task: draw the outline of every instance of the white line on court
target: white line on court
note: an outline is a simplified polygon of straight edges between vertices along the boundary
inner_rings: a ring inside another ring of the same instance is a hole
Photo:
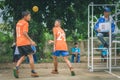
[[[111,72],[111,74],[110,72],[105,70],[105,72],[106,72],[116,77],[120,79],[120,76],[115,74]]]

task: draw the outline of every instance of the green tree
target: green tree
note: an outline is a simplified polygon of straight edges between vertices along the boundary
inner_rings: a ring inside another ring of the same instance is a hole
[[[38,49],[40,53],[44,56],[43,52],[45,42],[48,40],[48,36],[44,36],[48,33],[49,34],[53,33],[52,32],[52,28],[54,25],[55,18],[56,19],[61,19],[63,24],[62,23],[62,27],[65,29],[68,39],[68,40],[72,40],[77,41],[83,39],[87,39],[87,18],[88,4],[91,4],[89,3],[93,2],[96,4],[109,4],[118,2],[119,0],[99,0],[6,0],[0,3],[0,8],[4,10],[2,13],[3,14],[3,18],[5,22],[6,23],[11,25],[10,29],[5,28],[7,31],[11,31],[12,32],[15,27],[16,22],[21,18],[21,12],[25,10],[29,10],[30,11],[32,15],[32,19],[30,23],[30,31],[29,35],[36,41],[38,45]],[[101,6],[100,8],[96,8],[95,11],[96,16],[98,16],[102,13],[101,9],[103,8]],[[32,7],[35,5],[39,7],[39,11],[35,13],[32,11]]]

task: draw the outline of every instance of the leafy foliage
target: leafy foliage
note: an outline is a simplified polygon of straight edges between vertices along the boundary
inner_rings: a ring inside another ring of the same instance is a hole
[[[2,13],[3,14],[3,18],[6,24],[10,24],[11,25],[10,28],[6,26],[5,30],[9,32],[13,32],[14,28],[15,30],[15,25],[18,20],[21,19],[21,12],[25,10],[29,10],[30,11],[32,15],[32,19],[30,22],[30,30],[29,34],[35,42],[37,42],[38,47],[38,51],[40,52],[43,57],[45,57],[45,54],[44,56],[43,51],[45,43],[46,42],[50,39],[52,39],[52,28],[54,25],[55,18],[56,19],[61,19],[63,24],[62,25],[62,26],[66,32],[67,38],[67,40],[77,41],[80,40],[87,39],[87,18],[88,4],[92,2],[99,4],[109,4],[118,2],[120,0],[101,0],[103,1],[97,0],[6,0],[0,3],[0,8],[4,10]],[[101,8],[97,8],[95,11],[95,13],[97,17],[101,14],[102,14]],[[36,13],[35,14],[32,10],[32,7],[35,5],[39,7],[39,11]]]
[[[36,25],[39,25],[39,28],[35,27],[35,25],[32,25],[38,30],[44,31],[46,29],[50,30],[51,33],[51,30],[54,25],[54,20],[59,18],[60,19],[63,21],[63,25],[62,27],[67,30],[67,36],[74,36],[75,33],[74,33],[77,28],[78,32],[77,33],[82,35],[85,40],[87,36],[86,32],[87,34],[87,7],[90,2],[93,2],[99,4],[112,3],[114,3],[120,0],[105,0],[101,1],[95,0],[64,0],[33,0],[5,0],[4,4],[5,8],[4,13],[3,11],[4,19],[4,20],[8,20],[8,18],[13,17],[13,19],[14,25],[21,17],[21,12],[25,10],[27,10],[31,11],[32,15],[32,17],[33,21],[37,23]],[[39,7],[39,12],[35,13],[32,11],[32,7],[35,5]],[[95,13],[101,13],[100,11],[101,7],[100,9],[96,9]],[[40,32],[36,31],[36,34]],[[72,32],[73,32],[73,34],[69,34]],[[36,30],[34,28],[34,30],[33,32]]]

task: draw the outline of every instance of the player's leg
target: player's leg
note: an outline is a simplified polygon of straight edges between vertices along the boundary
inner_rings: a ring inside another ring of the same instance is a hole
[[[51,73],[56,74],[58,74],[58,64],[57,57],[61,56],[60,55],[60,51],[56,51],[52,53],[53,57],[54,71],[53,69]]]
[[[68,59],[68,55],[69,55],[68,51],[61,51],[61,55],[62,55],[65,61],[70,69],[71,71],[72,69],[71,70],[72,66],[69,60]]]
[[[35,72],[34,63],[33,54],[29,54],[28,56],[29,60],[29,62],[31,69],[31,74],[32,72],[31,76],[36,77],[40,76]]]
[[[33,57],[32,54],[34,51],[32,49],[30,45],[27,46],[20,46],[20,47],[18,47],[19,51],[22,56],[18,61],[15,69],[14,69],[14,74],[15,74],[14,76],[17,78],[19,77],[17,71],[18,71],[20,65],[23,61],[26,55],[27,56],[27,55],[31,55],[31,56],[28,56],[31,62],[30,61],[31,69],[34,69],[34,62],[33,62]],[[37,75],[34,75],[34,77],[37,77]],[[32,56],[32,57],[31,56]],[[16,72],[15,71],[16,71]],[[16,74],[15,73],[16,73]],[[17,74],[17,75],[16,75]]]
[[[19,67],[22,62],[24,61],[25,57],[26,56],[22,56],[18,61],[16,65],[16,67]]]
[[[57,56],[53,56],[53,58],[54,70],[53,69],[51,73],[56,74],[58,74],[58,65]]]
[[[64,56],[64,58],[63,56],[64,60],[67,64],[69,68],[72,68],[72,66],[69,60],[68,61],[68,56]]]
[[[24,51],[25,51],[27,56],[28,56],[29,60],[29,62],[31,70],[31,76],[34,77],[38,77],[39,76],[35,71],[34,62],[33,55],[34,51],[32,50],[31,45],[27,45],[29,46],[25,46]]]
[[[75,73],[71,64],[69,60],[68,61],[68,56],[65,56],[63,57],[69,68],[71,72],[71,75],[74,76],[75,76]]]
[[[29,63],[32,70],[34,70],[34,63],[33,56],[34,55],[30,54],[28,55],[29,61]]]
[[[25,56],[22,56],[18,61],[16,64],[16,66],[13,70],[15,79],[16,78],[19,78],[19,68],[20,64],[24,61]]]
[[[63,57],[70,70],[71,71],[71,75],[74,76],[75,76],[75,73],[71,64],[68,58],[69,53],[67,52],[69,51],[61,51],[61,54]]]
[[[24,51],[26,54],[24,55],[28,56],[30,65],[32,75],[31,73],[32,78],[33,77],[38,77],[39,75],[35,72],[34,68],[34,64],[33,55],[34,51],[32,50],[31,45],[26,46],[24,47]]]

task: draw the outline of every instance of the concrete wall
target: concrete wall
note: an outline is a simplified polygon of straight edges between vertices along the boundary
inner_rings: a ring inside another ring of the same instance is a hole
[[[79,45],[80,50],[81,48],[81,54],[83,54],[87,53],[87,40],[82,40],[84,41],[79,41],[78,43]],[[47,43],[45,43],[44,52],[45,53],[51,52],[53,48],[53,45],[51,45]],[[71,52],[71,48],[74,46],[74,42],[72,41],[68,41],[67,44],[68,44],[69,52]]]

